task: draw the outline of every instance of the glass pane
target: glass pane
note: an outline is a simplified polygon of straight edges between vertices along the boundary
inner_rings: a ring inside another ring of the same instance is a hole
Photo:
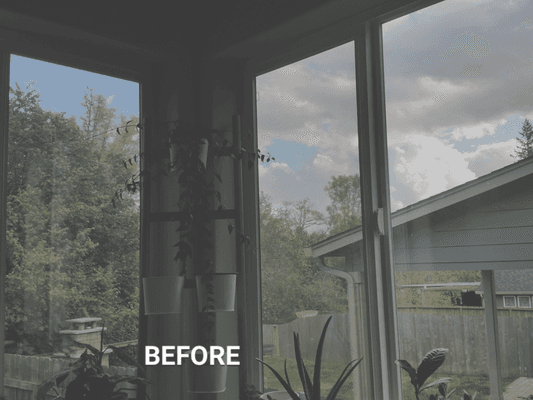
[[[133,172],[124,168],[122,161],[137,153],[139,148],[139,135],[134,127],[117,135],[116,127],[138,123],[138,103],[128,117],[110,106],[113,101],[125,111],[129,105],[127,95],[140,91],[137,84],[12,55],[10,100],[9,105],[7,209],[6,338],[6,398],[29,398],[32,393],[28,382],[38,385],[45,379],[65,368],[86,349],[69,341],[72,340],[100,349],[100,335],[104,328],[104,344],[115,344],[136,358],[138,328],[139,234],[139,198],[127,196],[113,208],[112,200],[115,193]],[[109,373],[117,372],[116,368],[127,366],[112,352],[107,352],[101,364],[110,366]],[[87,88],[94,83],[116,93],[97,94]],[[42,83],[29,82],[36,76],[43,77]],[[130,368],[121,372],[135,375],[136,371]]]
[[[258,94],[257,111],[259,148],[274,157],[275,161],[259,165],[260,182],[262,299],[264,360],[284,376],[283,363],[286,357],[291,383],[297,392],[303,392],[296,366],[292,331],[299,334],[303,360],[312,371],[319,337],[328,317],[333,316],[328,328],[322,359],[322,397],[327,395],[349,362],[363,355],[364,292],[361,253],[353,253],[353,241],[347,241],[352,246],[339,246],[338,242],[347,236],[361,234],[361,217],[355,91],[354,44],[349,43],[258,77],[256,81]],[[363,362],[344,386],[337,399],[364,398],[363,376],[368,365]],[[311,257],[303,250],[318,243],[330,246],[332,250],[323,253],[328,273],[315,256]],[[267,392],[283,390],[281,385],[266,367],[263,381]]]
[[[518,354],[531,354],[530,341],[516,335],[532,320],[526,309],[520,315],[505,307],[517,307],[516,295],[530,294],[521,285],[527,278],[516,279],[511,276],[514,269],[529,275],[533,266],[533,203],[532,199],[533,147],[532,109],[533,79],[530,72],[533,61],[533,43],[528,39],[532,31],[533,2],[525,1],[502,2],[449,0],[383,24],[384,61],[390,183],[401,358],[417,365],[428,351],[440,347],[449,349],[444,363],[425,383],[429,383],[438,377],[451,377],[447,390],[457,389],[456,397],[464,390],[480,399],[496,398],[497,394],[490,392],[497,382],[488,378],[490,372],[499,370],[503,381],[502,392],[509,393],[510,384],[520,377],[533,377],[529,355],[517,362]],[[481,270],[495,270],[495,299],[498,309],[499,343],[487,340],[487,329],[495,329],[485,322],[487,300],[481,277]],[[404,399],[415,399],[415,393],[406,372],[402,371]],[[501,359],[499,364],[494,361],[495,346],[499,346]],[[424,391],[422,398],[438,392],[436,386]]]

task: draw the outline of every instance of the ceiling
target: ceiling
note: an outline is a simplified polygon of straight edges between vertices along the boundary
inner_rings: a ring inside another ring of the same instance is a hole
[[[184,0],[141,2],[127,2],[123,0],[109,0],[105,2],[98,0],[84,1],[60,0],[49,2],[38,0],[3,0],[0,8],[27,16],[40,18],[45,20],[90,32],[98,33],[106,37],[111,38],[164,50],[168,50],[172,48],[174,42],[179,42],[190,49],[204,43],[215,25],[241,0],[227,0],[219,1],[205,0],[183,1]]]

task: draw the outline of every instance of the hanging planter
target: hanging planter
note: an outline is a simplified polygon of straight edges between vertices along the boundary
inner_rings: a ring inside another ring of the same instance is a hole
[[[212,365],[207,364],[201,365],[195,365],[190,358],[185,363],[188,386],[188,391],[191,393],[220,393],[226,391],[227,363],[227,357],[225,354],[223,358],[225,365],[221,365],[217,362]],[[196,359],[198,360],[202,359],[202,355],[198,350]],[[209,352],[207,352],[207,360],[209,360]]]
[[[185,278],[184,276],[166,276],[162,277],[147,277],[143,278],[143,285],[144,303],[145,315],[164,314],[170,314],[181,313],[182,301],[182,294],[184,286]]]
[[[214,309],[207,310],[213,312],[230,311],[234,311],[236,282],[236,273],[213,273],[211,274],[196,275],[196,285],[197,291],[199,312],[203,312],[208,305],[212,305]],[[213,286],[210,292],[210,284]]]

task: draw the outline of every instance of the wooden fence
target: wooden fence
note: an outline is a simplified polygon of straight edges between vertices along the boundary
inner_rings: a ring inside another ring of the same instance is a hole
[[[398,316],[398,323],[400,343],[400,357],[417,366],[424,355],[433,348],[442,347],[450,349],[445,362],[438,372],[453,374],[480,375],[488,374],[486,354],[486,336],[483,309],[461,311],[457,308],[453,314],[410,312],[399,311]],[[510,316],[507,309],[500,312],[498,318],[502,377],[533,377],[533,317],[533,313],[525,314],[532,317]],[[274,350],[273,355],[294,359],[293,330],[299,334],[304,359],[313,360],[321,331],[328,315],[298,319],[287,324],[274,326],[264,325],[265,339],[264,344],[270,344]],[[348,333],[347,314],[339,314],[334,316],[329,326],[324,348],[323,357],[324,361],[346,364],[350,361],[350,349]]]
[[[10,354],[5,354],[5,381],[4,385],[6,399],[13,400],[35,400],[38,386],[44,380],[56,373],[68,367],[70,360],[35,356],[25,356]],[[105,371],[110,374],[129,375],[136,376],[135,368],[115,367],[104,368]],[[120,383],[116,388],[135,388],[135,385]],[[74,379],[74,374],[70,375],[62,386]],[[130,398],[135,398],[135,391],[128,391]],[[55,396],[50,395],[55,393],[52,389],[47,399],[53,399]]]

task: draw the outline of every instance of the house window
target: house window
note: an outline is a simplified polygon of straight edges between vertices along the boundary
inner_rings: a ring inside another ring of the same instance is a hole
[[[139,151],[139,135],[134,128],[118,137],[116,127],[125,125],[127,120],[138,123],[138,106],[120,114],[110,106],[121,102],[121,92],[140,90],[138,84],[18,56],[12,55],[9,103],[9,118],[7,163],[7,180],[3,184],[6,189],[6,215],[1,216],[7,220],[6,250],[5,311],[6,339],[4,376],[6,398],[27,396],[28,381],[36,385],[49,376],[43,374],[59,363],[63,369],[85,349],[68,344],[68,338],[99,348],[101,330],[105,331],[105,344],[119,344],[136,359],[138,330],[139,232],[139,198],[129,196],[114,208],[111,202],[114,193],[132,172],[121,167],[121,162]],[[63,88],[81,86],[76,99],[71,91],[62,92],[60,87],[50,89],[47,84],[54,79],[62,80]],[[88,85],[104,85],[117,93],[100,93],[82,89]],[[124,365],[111,353],[103,361],[113,367]],[[63,109],[56,103],[67,97],[71,104],[82,104],[78,107]],[[48,74],[37,85],[28,84],[37,72]],[[43,367],[22,376],[19,371],[39,364]],[[52,353],[57,360],[49,360]],[[131,368],[127,373],[136,374]]]
[[[504,307],[510,308],[514,308],[518,306],[517,305],[516,296],[503,296]]]
[[[531,308],[531,297],[529,296],[518,296],[518,307],[521,308]]]
[[[522,114],[519,96],[506,97],[532,82],[529,71],[533,58],[515,57],[523,52],[522,36],[531,30],[527,16],[533,11],[532,4],[524,2],[503,5],[489,0],[472,3],[459,0],[447,0],[383,24],[383,47],[390,188],[394,237],[394,264],[396,285],[478,284],[471,289],[485,292],[485,303],[495,304],[486,287],[493,270],[497,289],[499,284],[512,284],[505,279],[506,270],[529,262],[527,255],[515,256],[522,244],[502,238],[521,225],[520,220],[533,214],[531,209],[520,205],[533,194],[529,186],[533,172],[533,164],[515,139],[533,114]],[[516,361],[514,351],[503,345],[511,340],[524,341],[509,319],[497,318],[489,309],[469,310],[470,315],[461,315],[449,306],[451,292],[426,290],[420,294],[408,289],[396,292],[401,358],[418,365],[420,356],[437,347],[449,348],[449,355],[434,377],[450,377],[452,389],[464,376],[484,378],[484,386],[490,387],[492,397],[499,397],[527,366]],[[500,363],[484,364],[464,359],[466,353],[485,360],[491,346],[499,349]],[[402,390],[405,398],[414,394],[406,373],[402,372]],[[505,296],[504,307],[516,307],[516,297]],[[457,330],[466,333],[468,340],[448,333]],[[514,317],[513,324],[527,323],[522,317]],[[469,382],[463,381],[464,387],[457,387],[470,393]],[[498,107],[500,96],[507,99],[504,107]],[[474,319],[484,326],[473,330]],[[500,330],[493,330],[498,323]]]
[[[328,258],[324,263],[306,255],[304,249],[313,243],[353,229],[361,225],[361,196],[356,117],[354,112],[356,91],[355,86],[354,42],[343,45],[257,77],[256,81],[257,99],[258,147],[276,158],[274,163],[259,166],[262,299],[264,361],[278,369],[287,357],[289,375],[297,376],[292,331],[298,331],[302,345],[302,355],[308,366],[313,364],[317,342],[312,337],[318,337],[329,315],[333,315],[323,353],[323,373],[322,395],[326,396],[345,366],[351,361],[362,357],[363,348],[362,333],[364,328],[361,320],[355,321],[354,303],[358,308],[357,315],[362,315],[364,293],[358,292],[357,301],[347,286],[354,284],[353,264],[346,263],[343,258]],[[340,396],[345,399],[364,398],[363,383],[368,366],[361,365],[344,386]],[[284,390],[275,376],[265,367],[263,381],[266,392]],[[291,381],[296,391],[304,391],[296,377]],[[333,270],[325,273],[327,267]]]

